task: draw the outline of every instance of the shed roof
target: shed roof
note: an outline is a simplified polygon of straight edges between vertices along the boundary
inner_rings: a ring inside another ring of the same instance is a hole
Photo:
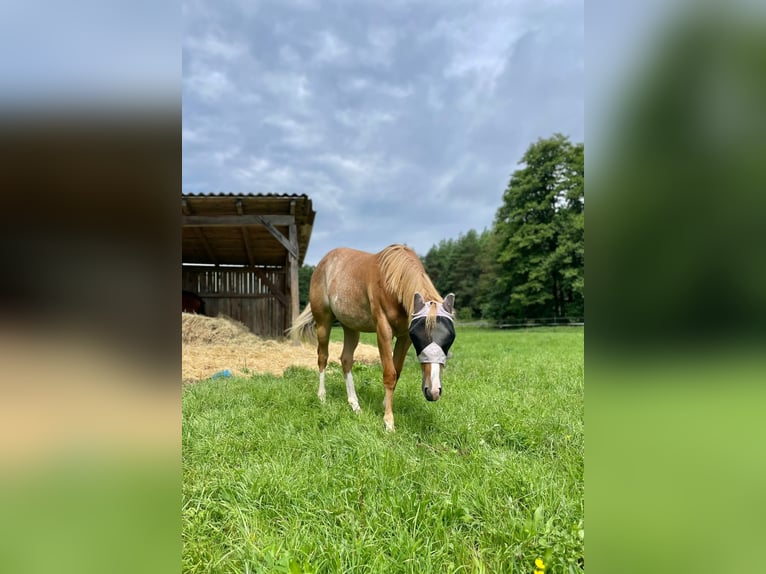
[[[283,267],[288,264],[288,254],[291,248],[290,237],[290,225],[294,223],[297,237],[297,261],[302,264],[309,244],[315,216],[311,201],[306,194],[299,195],[212,193],[208,194],[183,194],[181,199],[182,215],[182,262],[186,264],[214,264]]]

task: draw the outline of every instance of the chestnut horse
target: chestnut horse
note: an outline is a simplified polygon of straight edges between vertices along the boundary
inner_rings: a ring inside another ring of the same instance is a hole
[[[401,373],[408,348],[414,343],[422,371],[422,391],[428,401],[437,401],[443,393],[441,375],[450,348],[455,338],[453,319],[454,293],[441,298],[415,252],[404,245],[392,245],[375,254],[344,248],[333,249],[317,265],[310,283],[310,302],[289,330],[292,338],[315,339],[317,343],[319,378],[318,398],[325,402],[325,373],[328,357],[328,344],[333,323],[336,319],[344,329],[344,344],[341,358],[349,404],[354,411],[360,411],[352,375],[353,357],[361,332],[375,332],[383,369],[384,401],[384,422],[387,430],[394,431],[393,394]]]

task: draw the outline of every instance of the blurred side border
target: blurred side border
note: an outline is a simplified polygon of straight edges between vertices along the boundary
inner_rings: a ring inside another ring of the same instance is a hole
[[[178,312],[180,237],[178,203],[181,181],[180,81],[177,97],[128,105],[100,102],[7,103],[0,111],[0,260],[3,271],[0,292],[0,464],[0,562],[8,572],[168,572],[178,568],[180,552],[180,316]]]
[[[588,297],[586,347],[586,562],[590,572],[715,572],[759,562],[755,552],[765,533],[760,517],[766,504],[761,488],[766,478],[766,463],[760,453],[765,401],[766,249],[762,229],[766,180],[766,10],[755,2],[612,2],[587,2],[586,46],[589,65],[586,123],[589,137],[587,161],[589,220],[586,243]]]

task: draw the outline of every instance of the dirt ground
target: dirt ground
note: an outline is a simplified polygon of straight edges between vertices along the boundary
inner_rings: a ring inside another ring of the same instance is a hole
[[[289,340],[276,340],[262,339],[251,333],[245,325],[226,316],[210,317],[182,312],[182,378],[184,383],[206,379],[214,374],[228,369],[232,375],[246,375],[254,373],[268,373],[280,375],[290,366],[300,366],[312,369],[317,369],[316,345],[312,343],[306,343],[296,346]],[[360,343],[355,353],[355,361],[367,363],[379,362],[378,348]],[[330,362],[339,363],[343,343],[330,342]]]

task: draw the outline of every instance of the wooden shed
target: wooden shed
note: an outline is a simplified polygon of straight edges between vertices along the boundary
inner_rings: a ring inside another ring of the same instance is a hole
[[[253,333],[265,337],[281,337],[299,311],[298,272],[308,248],[315,216],[311,200],[305,195],[277,195],[273,194],[248,195],[230,194],[186,194],[181,197],[182,219],[182,289],[198,294],[205,303],[205,314],[212,316],[224,314],[247,325]]]

